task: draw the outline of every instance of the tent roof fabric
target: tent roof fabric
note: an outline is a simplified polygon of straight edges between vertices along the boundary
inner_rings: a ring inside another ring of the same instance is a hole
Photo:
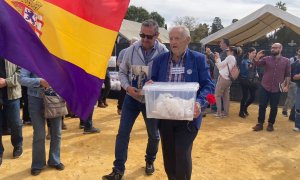
[[[269,33],[273,31],[278,28],[285,26],[291,29],[300,35],[300,18],[297,17],[289,13],[279,9],[271,5],[266,5],[261,8],[231,25],[220,30],[215,33],[208,36],[199,42],[204,45],[207,44],[217,44],[222,38],[226,38],[230,40],[230,45],[242,45],[249,42],[252,42]]]
[[[124,37],[126,39],[130,41],[133,37],[135,37],[139,38],[140,29],[142,24],[137,22],[131,21],[124,19],[122,23],[121,27],[119,31],[120,35]],[[159,28],[159,32],[160,34],[158,38],[163,42],[161,43],[169,43],[169,37],[168,32],[167,30],[163,28]]]

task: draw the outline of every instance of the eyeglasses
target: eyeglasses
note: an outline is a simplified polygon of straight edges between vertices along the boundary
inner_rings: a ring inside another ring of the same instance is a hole
[[[156,34],[152,35],[148,35],[141,33],[138,35],[142,38],[146,38],[150,40],[152,40],[155,35],[156,37]]]

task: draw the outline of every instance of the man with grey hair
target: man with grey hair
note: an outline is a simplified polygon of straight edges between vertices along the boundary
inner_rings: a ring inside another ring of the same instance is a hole
[[[153,63],[152,74],[150,83],[161,82],[198,82],[201,88],[198,90],[194,110],[194,117],[193,121],[179,120],[167,119],[169,120],[159,120],[159,131],[160,131],[162,147],[165,170],[169,180],[190,180],[192,171],[192,159],[191,157],[193,142],[197,135],[201,125],[202,117],[201,113],[207,106],[206,98],[208,94],[214,94],[214,86],[208,70],[209,68],[206,62],[204,55],[198,52],[187,49],[190,42],[190,32],[185,26],[176,26],[171,29],[169,33],[170,44],[171,52],[164,53],[156,58]]]
[[[153,20],[145,20],[142,24],[139,36],[142,39],[135,43],[126,50],[124,57],[120,65],[119,74],[121,85],[127,92],[123,103],[118,134],[116,138],[115,151],[115,158],[113,170],[111,174],[102,177],[103,180],[121,180],[125,171],[125,163],[127,159],[129,139],[131,131],[135,121],[140,113],[142,113],[146,125],[148,136],[148,141],[145,158],[146,164],[145,172],[148,176],[154,173],[154,167],[153,163],[156,158],[160,138],[158,128],[158,122],[154,119],[150,119],[146,117],[146,109],[144,97],[140,92],[142,87],[138,85],[137,81],[133,79],[137,74],[139,69],[141,68],[150,74],[152,66],[153,59],[163,53],[168,51],[165,46],[157,41],[159,35],[157,22]]]
[[[254,63],[258,66],[264,67],[264,74],[262,80],[261,85],[259,104],[259,111],[258,122],[253,128],[254,131],[259,131],[263,130],[263,126],[265,119],[266,109],[270,101],[270,112],[268,122],[267,131],[272,132],[274,129],[273,125],[274,125],[276,119],[281,92],[288,92],[290,82],[291,72],[291,68],[289,59],[284,57],[281,55],[282,49],[282,45],[279,43],[274,43],[271,48],[271,56],[264,57],[264,51],[262,50],[257,53]]]

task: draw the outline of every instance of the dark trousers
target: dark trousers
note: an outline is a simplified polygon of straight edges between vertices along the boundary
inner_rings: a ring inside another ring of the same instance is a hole
[[[22,87],[22,94],[21,101],[22,113],[22,117],[23,121],[27,122],[31,122],[31,121],[28,109],[28,102],[27,87],[23,86]]]
[[[125,163],[127,160],[128,151],[128,147],[130,136],[131,131],[136,120],[139,114],[142,113],[146,126],[148,136],[148,140],[145,159],[147,162],[152,163],[156,159],[156,155],[158,151],[159,140],[160,140],[158,128],[158,121],[155,119],[151,119],[146,117],[146,108],[145,104],[138,101],[134,99],[130,96],[126,94],[124,101],[118,132],[116,139],[115,150],[115,154],[114,169],[122,173],[125,171]]]
[[[104,82],[105,88],[102,88],[101,93],[101,94],[98,100],[98,104],[100,104],[106,102],[106,99],[109,94],[111,87],[110,79],[109,76],[106,76]]]
[[[244,112],[247,111],[248,106],[249,106],[254,102],[255,98],[255,97],[257,86],[253,84],[247,79],[241,79],[240,82],[241,87],[242,91],[242,99],[240,105],[240,112]],[[250,98],[249,96],[250,94]]]
[[[91,129],[93,127],[93,123],[92,119],[94,110],[93,109],[89,116],[86,120],[80,118],[80,125],[84,124],[82,125],[84,125],[84,129],[87,130]]]
[[[265,120],[266,108],[267,108],[269,101],[270,103],[270,111],[269,118],[268,122],[274,125],[277,114],[279,101],[281,93],[279,92],[277,92],[273,93],[266,90],[262,87],[261,86],[260,95],[259,110],[258,123],[259,123],[263,124]]]
[[[120,110],[122,109],[122,107],[126,93],[126,89],[125,91],[122,87],[119,95],[117,108]]]
[[[2,135],[3,131],[2,126],[1,126],[4,121],[8,120],[9,127],[11,128],[11,142],[15,149],[17,147],[22,147],[23,143],[22,127],[22,123],[20,117],[20,99],[10,100],[5,99],[3,105],[0,106],[0,153],[1,155],[4,151],[4,149],[2,143]]]
[[[190,180],[192,171],[192,159],[191,157],[193,142],[196,136],[197,136],[198,130],[195,125],[190,122],[185,121],[165,120],[161,120],[159,124],[159,128],[161,137],[164,165],[165,171],[167,174],[169,180]]]

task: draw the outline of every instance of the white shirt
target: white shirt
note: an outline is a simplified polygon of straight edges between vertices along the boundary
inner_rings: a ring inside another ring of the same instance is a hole
[[[235,64],[236,66],[236,59],[233,55],[229,55],[224,59],[226,60],[222,61],[221,60],[219,57],[216,61],[216,65],[219,70],[219,74],[225,79],[230,80],[229,78],[229,74],[228,67],[229,66],[230,71],[232,69]],[[228,66],[227,65],[228,63]]]

